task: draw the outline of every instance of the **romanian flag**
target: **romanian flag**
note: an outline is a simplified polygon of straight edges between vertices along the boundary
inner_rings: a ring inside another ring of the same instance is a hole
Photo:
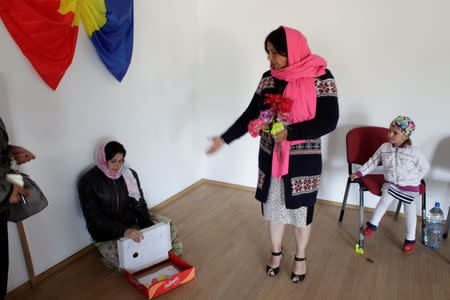
[[[7,29],[23,53],[29,60],[38,73],[42,78],[51,88],[55,90],[72,61],[76,45],[78,32],[78,25],[75,21],[75,16],[73,11],[68,10],[63,13],[59,12],[60,4],[60,0],[0,0],[0,15]]]
[[[78,1],[78,7],[77,9],[80,13],[83,24],[87,33],[95,47],[100,58],[111,73],[115,76],[117,80],[121,81],[126,73],[131,61],[133,45],[133,31],[134,27],[133,16],[133,0],[85,0],[83,1]]]
[[[0,0],[0,15],[6,27],[17,44],[39,74],[50,87],[55,90],[72,61],[77,41],[79,21],[82,20],[84,26],[100,57],[108,69],[120,82],[128,70],[131,59],[133,44],[133,0]]]

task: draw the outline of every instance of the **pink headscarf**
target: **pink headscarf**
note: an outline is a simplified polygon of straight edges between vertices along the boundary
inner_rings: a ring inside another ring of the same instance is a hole
[[[130,169],[123,165],[117,173],[113,173],[108,169],[105,152],[105,146],[112,141],[107,141],[100,146],[97,152],[96,159],[96,165],[107,177],[115,180],[121,176],[124,178],[127,188],[129,196],[139,201],[140,197],[140,193],[136,179],[132,173]]]
[[[312,54],[308,46],[306,38],[298,31],[289,27],[279,26],[284,28],[286,36],[288,59],[288,66],[282,69],[277,70],[271,69],[271,75],[276,78],[288,82],[282,96],[293,100],[291,112],[291,123],[303,122],[314,118],[316,113],[316,104],[317,96],[314,78],[322,75],[326,73],[325,69],[327,65],[326,61],[320,56]],[[280,181],[282,176],[288,174],[289,164],[289,150],[291,145],[301,144],[305,140],[289,141],[282,141],[282,148],[280,160],[279,159],[279,147],[274,147],[272,163],[272,176],[277,177]]]

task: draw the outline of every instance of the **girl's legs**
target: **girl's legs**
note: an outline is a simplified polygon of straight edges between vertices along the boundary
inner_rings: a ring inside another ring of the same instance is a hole
[[[370,221],[371,224],[377,227],[381,219],[386,211],[388,207],[394,199],[390,194],[389,196],[387,189],[384,189],[381,197],[379,202],[378,203]]]
[[[281,252],[282,248],[282,242],[285,225],[286,224],[281,224],[269,221],[269,231],[271,240],[272,248],[272,252],[276,253]],[[271,256],[271,259],[269,265],[271,267],[278,267],[280,263],[282,257],[281,255],[279,256]]]
[[[415,239],[416,225],[417,220],[416,211],[416,205],[414,200],[411,204],[403,203],[404,210],[406,219],[406,239],[410,241],[414,241]]]
[[[311,232],[311,224],[310,224],[305,227],[294,227],[294,231],[296,242],[297,249],[296,256],[298,258],[306,258],[306,252],[305,252],[307,245],[308,244]],[[306,261],[300,261],[302,262],[295,261],[294,264],[293,272],[296,274],[301,275],[306,273]]]

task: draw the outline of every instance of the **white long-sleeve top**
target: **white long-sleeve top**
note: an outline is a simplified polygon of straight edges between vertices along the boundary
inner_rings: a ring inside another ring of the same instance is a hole
[[[364,176],[372,171],[381,161],[385,180],[401,187],[412,186],[419,186],[421,179],[425,176],[429,169],[429,164],[423,155],[414,146],[398,147],[393,146],[393,144],[386,142],[380,146],[374,154],[358,171],[358,176]]]

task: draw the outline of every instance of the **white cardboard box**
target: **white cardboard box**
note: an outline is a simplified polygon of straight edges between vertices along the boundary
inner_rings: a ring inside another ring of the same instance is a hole
[[[169,258],[168,253],[171,249],[170,224],[161,222],[157,224],[141,230],[145,238],[138,243],[128,238],[121,238],[117,243],[120,267],[131,273],[133,273],[145,268],[159,263]]]
[[[134,286],[144,295],[149,299],[151,299],[168,291],[195,279],[195,268],[171,252],[170,224],[160,223],[140,231],[144,234],[144,238],[139,244],[128,238],[123,238],[117,241],[120,267],[124,269],[124,274],[128,282]]]

